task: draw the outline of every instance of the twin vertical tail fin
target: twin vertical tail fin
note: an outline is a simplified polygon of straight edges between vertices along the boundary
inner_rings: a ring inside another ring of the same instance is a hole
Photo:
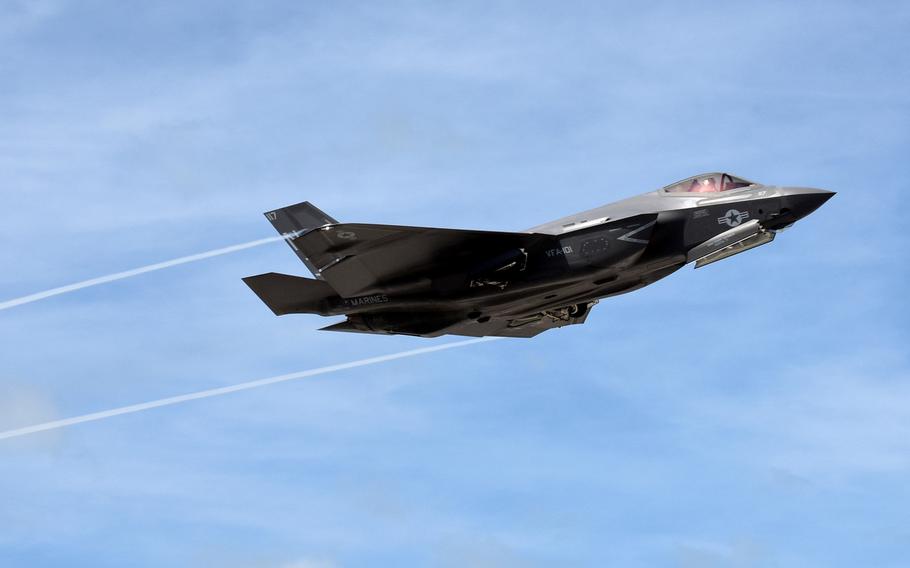
[[[328,284],[320,279],[316,280],[278,273],[266,273],[242,279],[277,316],[292,313],[325,313],[338,298],[337,292]],[[307,201],[298,204],[264,213],[266,218],[284,238],[295,253],[319,279],[319,270],[294,241],[308,231],[339,222]]]
[[[286,241],[295,253],[317,278],[319,278],[319,270],[299,247],[295,243],[297,238],[310,230],[339,222],[307,201],[298,204],[266,212],[265,216],[277,231],[284,236]]]

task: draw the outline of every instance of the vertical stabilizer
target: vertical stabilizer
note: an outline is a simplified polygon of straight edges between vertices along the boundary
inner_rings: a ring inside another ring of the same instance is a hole
[[[311,230],[324,226],[338,223],[339,222],[307,201],[295,205],[266,212],[264,215],[280,234],[284,235],[286,241],[295,253],[317,278],[321,278],[318,269],[297,245],[295,241],[301,235]]]

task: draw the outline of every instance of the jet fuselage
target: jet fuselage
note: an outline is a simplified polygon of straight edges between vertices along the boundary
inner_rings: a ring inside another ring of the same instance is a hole
[[[699,267],[771,241],[777,232],[813,212],[834,193],[814,188],[765,186],[723,174],[704,174],[667,187],[534,227],[523,233],[502,233],[327,223],[314,228],[284,226],[270,218],[279,230],[291,236],[289,243],[320,279],[335,289],[349,288],[299,308],[278,310],[268,302],[269,291],[247,282],[274,311],[346,315],[347,320],[326,329],[433,336],[444,334],[530,336],[550,328],[584,321],[589,310],[599,299],[636,290],[666,276],[692,261]],[[300,246],[326,258],[315,263]],[[409,250],[420,260],[408,266]],[[347,274],[338,268],[348,262]],[[283,210],[266,214],[278,217]]]

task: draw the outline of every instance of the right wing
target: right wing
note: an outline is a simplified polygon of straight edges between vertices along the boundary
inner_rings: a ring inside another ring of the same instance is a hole
[[[504,317],[500,316],[479,320],[466,318],[464,314],[450,313],[410,313],[394,312],[348,315],[347,319],[321,329],[327,331],[386,334],[402,334],[429,337],[435,337],[447,334],[478,337],[491,336],[526,338],[532,337],[550,329],[584,323],[593,303],[589,303],[575,313],[553,311],[532,314],[522,317]]]

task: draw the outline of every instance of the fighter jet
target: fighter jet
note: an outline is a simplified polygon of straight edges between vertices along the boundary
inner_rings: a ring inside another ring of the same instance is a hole
[[[686,179],[663,188],[540,225],[521,233],[339,222],[307,202],[264,213],[316,279],[276,273],[248,277],[243,280],[276,315],[299,313],[346,317],[322,330],[435,337],[443,335],[531,337],[550,329],[583,323],[598,300],[633,291],[664,278],[690,262],[699,268],[773,241],[776,234],[823,205],[835,192],[812,188],[768,186],[724,173],[707,173]]]

